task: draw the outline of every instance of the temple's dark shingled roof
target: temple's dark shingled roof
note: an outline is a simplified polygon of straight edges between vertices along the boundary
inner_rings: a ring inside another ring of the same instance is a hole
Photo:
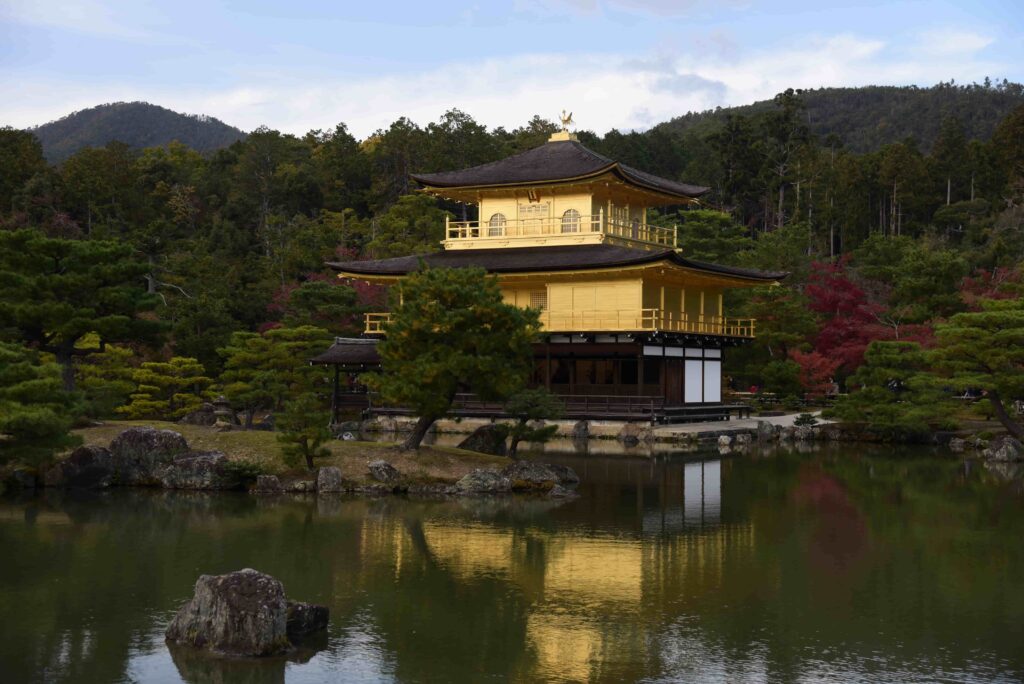
[[[699,197],[709,191],[707,187],[686,184],[658,177],[616,162],[592,151],[575,141],[554,141],[501,160],[457,171],[412,175],[413,179],[424,185],[439,188],[499,186],[522,184],[534,185],[595,176],[610,172],[631,183],[661,193],[688,199]]]
[[[371,276],[401,276],[419,269],[421,262],[432,268],[453,268],[480,267],[491,273],[515,273],[545,271],[587,270],[640,265],[666,260],[679,266],[707,272],[767,282],[785,278],[789,274],[784,272],[768,272],[711,264],[688,259],[671,249],[645,250],[604,243],[589,245],[574,245],[514,248],[450,250],[427,254],[370,261],[328,262],[329,266],[344,273]]]
[[[324,352],[310,360],[311,363],[323,364],[356,365],[378,365],[380,360],[377,350],[377,340],[357,338],[336,338],[332,346]]]

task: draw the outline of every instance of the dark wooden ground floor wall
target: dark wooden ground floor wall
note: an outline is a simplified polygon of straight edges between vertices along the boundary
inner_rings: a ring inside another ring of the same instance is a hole
[[[717,403],[721,401],[723,349],[717,348],[630,343],[608,344],[587,343],[571,344],[553,344],[543,343],[534,345],[535,366],[531,384],[561,395],[655,396],[663,398],[667,405]]]

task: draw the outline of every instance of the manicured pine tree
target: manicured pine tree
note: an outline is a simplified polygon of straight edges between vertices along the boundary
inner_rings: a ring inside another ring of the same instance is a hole
[[[387,338],[379,344],[382,372],[364,375],[365,382],[380,394],[386,403],[412,408],[420,418],[403,445],[403,449],[417,449],[432,423],[448,412],[457,392],[474,392],[483,400],[502,401],[522,388],[533,364],[531,342],[539,327],[538,311],[505,304],[496,280],[487,276],[482,269],[426,269],[408,277],[402,284],[402,303],[392,301],[392,319],[387,328]]]
[[[172,357],[168,362],[145,362],[131,374],[137,387],[130,397],[130,403],[116,410],[130,419],[154,419],[175,420],[201,407],[205,397],[205,390],[212,384],[212,380],[205,376],[205,369],[196,359],[188,357]]]
[[[41,362],[37,353],[21,345],[0,342],[0,464],[15,462],[33,466],[44,462],[58,452],[80,443],[80,439],[70,434],[70,429],[81,408],[78,394],[62,391],[61,371],[57,364]]]
[[[869,429],[890,437],[925,434],[933,427],[951,428],[950,415],[952,408],[951,396],[928,373],[929,365],[928,354],[915,342],[876,341],[869,344],[864,355],[864,363],[848,380],[849,393],[839,398],[835,406],[828,414],[847,422],[862,423]]]
[[[1024,296],[1012,299],[980,301],[981,310],[957,314],[946,323],[936,326],[937,345],[931,356],[932,363],[947,383],[958,390],[982,390],[991,405],[996,416],[1009,433],[1018,439],[1024,440],[1024,425],[1008,411],[1007,404],[1016,400],[1024,400]]]

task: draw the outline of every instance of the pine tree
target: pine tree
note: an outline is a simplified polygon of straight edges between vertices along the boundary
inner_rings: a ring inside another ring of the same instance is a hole
[[[950,427],[950,399],[928,374],[928,356],[918,343],[911,342],[875,341],[868,346],[864,354],[864,363],[848,381],[850,393],[839,398],[834,408],[828,414],[846,421],[865,424],[869,429],[890,437],[925,434],[934,426]]]
[[[103,350],[105,344],[113,342],[146,342],[154,340],[162,327],[158,322],[141,318],[140,314],[155,308],[156,299],[146,294],[142,281],[148,266],[134,260],[128,245],[104,241],[81,241],[49,238],[34,230],[20,230],[11,232],[0,231],[0,335],[54,355],[61,366],[64,390],[71,391],[75,388],[74,360]],[[97,347],[81,347],[80,340],[94,332],[98,341]]]
[[[212,384],[212,380],[205,376],[204,368],[196,359],[187,357],[172,357],[168,362],[145,362],[131,374],[136,385],[135,390],[130,396],[130,403],[116,410],[130,419],[153,419],[174,420],[200,408],[205,397],[204,391]]]
[[[16,462],[32,466],[42,463],[60,451],[80,443],[80,439],[70,434],[70,429],[81,408],[78,394],[62,391],[60,367],[55,364],[41,362],[37,353],[20,345],[0,342],[0,464]]]
[[[1006,403],[1024,398],[1024,298],[980,301],[981,310],[957,314],[946,323],[936,326],[937,345],[930,359],[947,384],[959,390],[982,390],[990,403],[996,416],[1007,430],[1018,439],[1024,439],[1024,426],[1007,412]]]
[[[516,458],[519,442],[524,441],[535,443],[544,443],[557,433],[557,425],[545,425],[538,427],[530,425],[530,422],[547,419],[555,419],[561,416],[564,408],[561,402],[544,388],[521,390],[508,399],[505,405],[505,412],[515,420],[509,431],[510,442],[508,452],[510,458]]]
[[[379,344],[382,371],[364,376],[368,386],[381,393],[385,402],[412,408],[419,417],[416,427],[402,446],[406,449],[416,449],[433,422],[448,412],[457,392],[474,392],[485,400],[504,400],[523,387],[532,365],[531,341],[539,327],[538,311],[518,308],[504,302],[496,279],[487,276],[482,269],[427,269],[408,277],[402,284],[402,304],[394,300],[392,319],[387,328],[387,339]]]
[[[322,446],[331,436],[328,427],[330,416],[316,397],[310,393],[304,393],[287,403],[284,411],[277,420],[277,428],[280,432],[277,438],[282,447],[286,464],[293,468],[303,461],[309,470],[314,470],[314,458],[329,456],[330,450]]]

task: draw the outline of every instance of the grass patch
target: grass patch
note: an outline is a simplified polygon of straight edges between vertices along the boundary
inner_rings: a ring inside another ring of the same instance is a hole
[[[370,461],[381,459],[388,461],[412,482],[454,482],[475,468],[500,468],[509,463],[508,459],[450,447],[422,447],[414,452],[406,452],[389,443],[332,440],[324,445],[331,451],[331,456],[315,460],[318,466],[337,466],[345,478],[362,483],[370,482],[366,467]],[[183,435],[194,451],[222,451],[232,460],[257,466],[262,472],[292,478],[309,475],[305,468],[289,469],[284,463],[281,448],[274,432],[237,430],[219,432],[210,427],[179,424],[160,421],[110,421],[97,426],[78,429],[73,432],[82,437],[86,445],[108,446],[115,436],[129,427],[149,427],[172,430]]]

